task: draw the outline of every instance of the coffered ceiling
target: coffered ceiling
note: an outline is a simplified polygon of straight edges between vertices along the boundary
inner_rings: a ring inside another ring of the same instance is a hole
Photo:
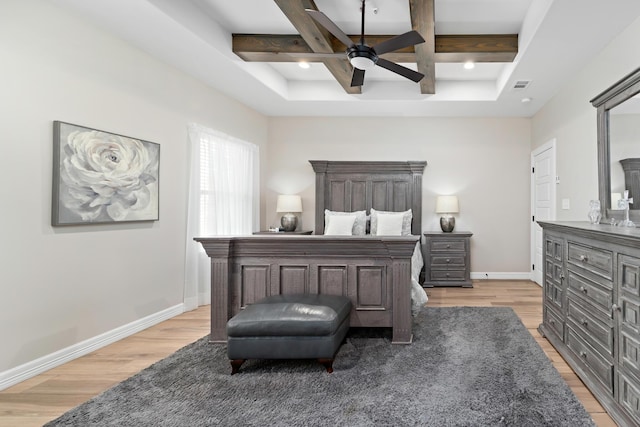
[[[617,35],[640,15],[640,0],[429,0],[367,0],[365,11],[365,41],[369,46],[415,28],[427,42],[403,50],[386,54],[384,58],[425,74],[418,84],[380,67],[367,71],[363,86],[350,88],[351,68],[344,52],[345,46],[304,12],[304,8],[320,10],[349,36],[359,37],[361,29],[361,0],[51,0],[149,53],[268,116],[531,116]],[[462,67],[467,60],[475,63],[473,70]],[[310,66],[304,70],[298,63],[307,61]]]

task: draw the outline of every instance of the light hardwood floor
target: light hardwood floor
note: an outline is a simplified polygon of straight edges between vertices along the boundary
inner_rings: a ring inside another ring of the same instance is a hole
[[[0,426],[24,427],[39,426],[57,417],[66,411],[98,394],[184,346],[207,334],[209,330],[209,307],[205,306],[161,323],[132,336],[115,343],[0,392]],[[484,280],[475,282],[473,289],[451,288],[428,288],[429,306],[509,306],[513,308],[590,414],[599,427],[617,426],[593,396],[554,349],[536,330],[542,318],[542,292],[540,287],[529,281],[497,281]]]

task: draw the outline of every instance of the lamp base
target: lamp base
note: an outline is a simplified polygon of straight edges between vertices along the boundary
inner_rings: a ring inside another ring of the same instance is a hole
[[[282,216],[281,221],[282,230],[286,232],[291,232],[296,230],[297,226],[297,218],[295,214],[291,213],[287,213]]]
[[[452,232],[455,226],[455,218],[452,216],[448,216],[446,217],[444,216],[440,218],[440,225],[443,232]]]

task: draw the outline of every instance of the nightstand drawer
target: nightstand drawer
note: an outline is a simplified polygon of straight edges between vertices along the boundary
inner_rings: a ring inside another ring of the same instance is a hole
[[[436,281],[459,281],[465,279],[465,270],[431,270],[429,275],[430,275],[431,280]]]
[[[456,240],[450,240],[440,239],[438,240],[431,240],[431,251],[445,252],[452,251],[462,252],[466,251],[466,241],[458,239]]]
[[[450,254],[452,255],[440,255],[438,256],[432,255],[430,259],[430,263],[432,267],[442,267],[447,266],[464,267],[466,264],[466,258],[464,254],[458,255]]]

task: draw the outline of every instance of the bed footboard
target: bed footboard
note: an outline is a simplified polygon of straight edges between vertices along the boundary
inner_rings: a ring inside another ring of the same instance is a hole
[[[397,344],[410,344],[412,339],[411,324],[411,257],[419,236],[378,237],[374,236],[307,236],[258,235],[254,236],[195,238],[204,248],[211,261],[211,342],[226,343],[226,322],[247,305],[270,295],[304,293],[341,295],[350,297],[353,306],[350,321],[353,327],[391,327],[393,331],[392,343]]]

